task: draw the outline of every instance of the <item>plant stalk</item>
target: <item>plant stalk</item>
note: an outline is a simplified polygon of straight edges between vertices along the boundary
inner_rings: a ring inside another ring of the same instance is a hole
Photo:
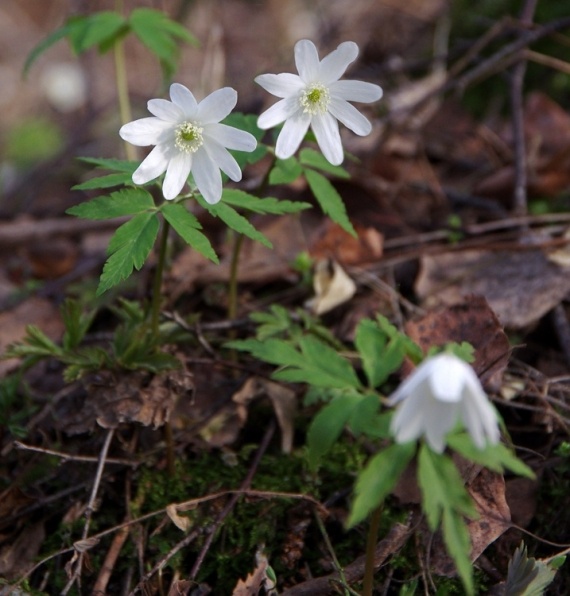
[[[372,596],[373,593],[374,581],[375,554],[379,528],[383,508],[381,504],[373,512],[370,519],[370,523],[367,536],[366,552],[365,557],[365,569],[363,581],[363,587],[362,596]]]
[[[159,248],[158,260],[155,273],[153,284],[151,304],[151,330],[158,347],[158,345],[161,299],[161,294],[162,280],[166,258],[167,246],[170,225],[167,220],[163,220],[163,225]]]

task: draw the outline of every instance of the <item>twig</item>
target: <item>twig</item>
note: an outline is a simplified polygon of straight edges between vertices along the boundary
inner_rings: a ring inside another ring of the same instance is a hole
[[[120,553],[129,533],[129,528],[125,527],[118,531],[114,538],[108,551],[92,591],[92,596],[104,596],[107,592],[107,586],[113,570]]]
[[[114,429],[110,429],[107,434],[99,457],[99,461],[90,497],[85,512],[86,521],[83,529],[82,542],[87,541],[92,513],[95,509],[95,503],[101,480],[103,471],[106,461],[107,454],[114,434]],[[74,570],[68,582],[61,592],[61,596],[65,596],[76,581],[80,586],[81,576],[81,571],[85,552],[83,549],[79,554]]]
[[[58,457],[64,460],[64,462],[71,461],[96,463],[100,462],[100,457],[76,455],[66,453],[49,449],[28,445],[18,441],[14,441],[13,446],[19,449],[46,454]],[[124,459],[108,458],[105,463],[137,467],[141,463]]]

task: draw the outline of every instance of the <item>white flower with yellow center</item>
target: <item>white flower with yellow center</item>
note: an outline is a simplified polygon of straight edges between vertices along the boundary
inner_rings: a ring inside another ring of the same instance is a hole
[[[242,173],[240,167],[228,149],[252,152],[256,147],[257,141],[250,133],[219,123],[230,113],[237,103],[237,92],[231,88],[223,88],[214,92],[198,103],[193,94],[184,86],[176,83],[170,86],[171,101],[160,99],[153,99],[148,102],[148,110],[155,116],[140,119],[124,125],[118,134],[125,140],[137,146],[156,145],[136,170],[132,177],[134,184],[144,184],[166,172],[162,188],[164,197],[170,201],[179,195],[191,171],[198,190],[209,204],[215,204],[220,200],[222,192],[221,170],[234,181],[241,181]]]
[[[389,398],[390,405],[400,404],[392,420],[391,429],[397,443],[404,443],[424,436],[431,449],[439,453],[444,451],[446,434],[460,421],[468,431],[475,445],[481,449],[488,443],[494,444],[499,441],[500,435],[496,411],[489,401],[473,368],[457,357],[447,352],[427,359],[412,372]]]
[[[278,137],[276,145],[276,156],[284,160],[295,153],[310,126],[324,155],[329,162],[335,165],[342,163],[344,157],[338,124],[338,120],[357,135],[366,136],[372,131],[371,123],[349,101],[369,103],[379,100],[383,90],[376,84],[353,80],[339,80],[347,68],[356,58],[359,51],[355,42],[344,42],[320,62],[315,44],[308,40],[301,40],[295,44],[295,62],[299,75],[288,73],[259,75],[254,80],[268,92],[282,99],[261,114],[257,125],[264,130],[284,122],[284,126]]]

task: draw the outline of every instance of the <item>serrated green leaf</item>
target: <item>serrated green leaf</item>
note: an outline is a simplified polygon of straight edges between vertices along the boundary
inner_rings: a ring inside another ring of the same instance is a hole
[[[94,220],[101,220],[137,214],[155,210],[154,201],[150,193],[140,188],[129,188],[114,192],[109,195],[101,196],[67,209],[66,213],[79,217]]]
[[[416,364],[420,362],[425,358],[421,348],[410,338],[389,322],[387,318],[378,314],[376,320],[381,330],[385,332],[391,339],[397,339],[405,354]]]
[[[469,556],[471,548],[470,538],[468,529],[463,517],[455,511],[448,509],[444,509],[442,526],[443,536],[447,551],[453,560],[464,588],[467,595],[474,595],[473,576],[473,566]]]
[[[21,343],[15,343],[8,346],[2,357],[6,358],[41,357],[60,356],[63,350],[54,342],[38,327],[34,325],[26,325],[26,335]]]
[[[285,160],[277,159],[269,175],[269,185],[289,184],[296,180],[303,173],[303,169],[295,157],[291,157]]]
[[[341,197],[329,180],[320,173],[305,167],[304,173],[310,188],[314,196],[325,214],[329,216],[332,220],[353,236],[357,238],[357,234],[348,218],[345,206]]]
[[[71,28],[68,22],[61,27],[57,29],[49,35],[37,45],[36,45],[28,55],[25,62],[22,75],[27,76],[30,68],[37,58],[53,45],[68,35]]]
[[[381,414],[379,410],[380,402],[379,398],[377,394],[369,394],[364,396],[354,408],[349,419],[348,424],[354,435],[357,436],[364,434],[370,437],[377,438],[386,438],[390,436],[389,429],[392,413],[385,413]]]
[[[199,199],[200,204],[204,206],[213,216],[218,217],[231,229],[246,236],[255,241],[259,242],[268,248],[272,248],[272,243],[245,218],[229,205],[223,202],[212,205],[206,203],[203,199]]]
[[[156,213],[147,212],[137,214],[128,222],[119,227],[111,239],[108,249],[110,256],[104,266],[96,294],[99,295],[129,277],[134,269],[140,270],[146,260],[154,244],[159,228],[159,221]]]
[[[536,477],[533,471],[502,443],[492,445],[490,444],[483,449],[479,449],[473,442],[468,433],[459,433],[449,435],[447,442],[449,447],[467,459],[477,463],[489,469],[498,473],[502,473],[505,468],[518,475],[533,479]]]
[[[285,332],[292,329],[293,323],[286,308],[276,304],[272,304],[268,312],[256,312],[250,313],[249,318],[257,324],[256,335],[257,339],[262,341]]]
[[[364,396],[357,394],[350,393],[335,396],[329,404],[325,405],[317,414],[313,419],[307,433],[308,461],[311,468],[316,470],[321,459],[331,448],[341,434],[351,415],[354,409]]]
[[[84,163],[96,166],[98,168],[119,172],[123,172],[131,174],[137,169],[140,164],[139,162],[109,158],[78,157],[78,160]]]
[[[125,186],[132,185],[132,175],[129,173],[114,173],[106,175],[95,177],[72,187],[72,190],[90,190],[108,188],[119,186]]]
[[[63,349],[67,351],[74,350],[79,346],[90,326],[96,313],[95,309],[85,314],[79,301],[67,298],[64,302],[61,308],[61,312],[65,330],[62,340]]]
[[[257,116],[253,114],[245,114],[238,112],[233,112],[226,117],[223,121],[224,124],[231,126],[250,133],[255,137],[258,142],[257,146],[252,152],[236,151],[230,151],[242,170],[248,164],[254,164],[261,160],[267,153],[267,146],[260,142],[265,132],[257,126]]]
[[[311,207],[309,203],[298,201],[294,201],[282,200],[270,197],[266,198],[260,198],[240,190],[236,189],[224,189],[221,200],[227,204],[254,212],[260,214],[276,214],[295,213]]]
[[[379,386],[385,380],[383,371],[379,365],[383,355],[387,340],[387,336],[378,326],[375,322],[369,319],[362,319],[356,328],[355,345],[361,357],[364,371],[368,380],[368,384],[372,388]]]
[[[392,490],[414,455],[416,446],[414,441],[409,443],[392,445],[373,456],[359,475],[355,487],[356,496],[353,502],[347,524],[349,528],[364,520],[373,510],[377,508]]]
[[[322,153],[310,148],[305,148],[300,151],[299,158],[300,163],[304,166],[307,166],[318,169],[342,179],[350,179],[350,174],[341,166],[336,166],[332,164],[324,157]]]
[[[164,217],[178,234],[193,248],[201,254],[218,265],[219,260],[209,240],[203,233],[199,231],[202,227],[197,218],[185,208],[182,204],[167,202],[162,205],[161,210]]]
[[[99,46],[100,51],[104,51],[110,48],[113,44],[122,34],[126,33],[126,21],[123,16],[114,11],[102,11],[90,15],[74,17],[69,21],[70,29],[68,33],[69,41],[74,51],[79,54],[94,46]]]

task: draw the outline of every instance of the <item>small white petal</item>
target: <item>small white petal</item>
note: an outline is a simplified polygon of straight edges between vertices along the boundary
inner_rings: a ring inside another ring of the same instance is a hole
[[[301,78],[305,84],[315,82],[319,74],[319,59],[317,50],[314,44],[309,40],[299,40],[294,47],[295,61],[297,69]]]
[[[195,152],[193,168],[193,177],[198,189],[206,201],[210,204],[214,204],[220,201],[222,193],[222,180],[219,167],[209,156],[205,150],[201,149]]]
[[[311,120],[309,115],[299,111],[297,114],[287,119],[277,139],[275,151],[276,156],[281,159],[286,159],[292,156],[296,151],[300,145],[309,127]]]
[[[180,107],[170,101],[163,99],[153,99],[148,101],[147,105],[148,109],[154,116],[172,123],[178,123],[184,119],[184,113]]]
[[[194,96],[189,89],[182,85],[177,83],[173,83],[170,88],[170,95],[172,102],[178,106],[183,112],[186,119],[195,119],[198,104]]]
[[[209,95],[198,104],[196,120],[202,124],[216,123],[221,121],[230,113],[237,103],[237,92],[232,88],[226,87],[213,92]]]
[[[294,116],[301,111],[300,105],[298,99],[295,97],[291,97],[281,100],[269,108],[259,116],[257,123],[258,127],[265,130],[275,126]]]
[[[253,80],[270,93],[281,98],[285,98],[295,94],[298,94],[304,86],[304,84],[299,76],[291,73],[282,73],[280,74],[266,74],[258,76]]]
[[[225,173],[234,181],[239,181],[242,177],[242,172],[235,158],[220,144],[215,141],[211,140],[204,144],[204,149],[212,160]]]
[[[171,200],[175,198],[179,195],[187,180],[192,167],[192,154],[181,151],[177,151],[171,158],[168,165],[163,185],[163,195],[167,200]]]
[[[423,433],[423,424],[424,418],[421,403],[424,398],[427,399],[428,396],[418,393],[414,394],[410,394],[397,410],[392,419],[391,425],[391,429],[395,436],[398,443],[404,443],[419,438]]]
[[[203,133],[205,138],[210,137],[228,149],[249,152],[254,151],[257,145],[257,141],[253,135],[245,131],[221,123],[206,125]]]
[[[343,150],[337,121],[329,112],[322,114],[317,114],[312,118],[311,125],[316,137],[319,146],[326,159],[333,165],[340,165],[344,158]]]
[[[324,84],[328,84],[338,80],[344,73],[350,64],[357,58],[359,51],[357,44],[353,42],[349,41],[340,44],[336,49],[325,57],[321,62],[319,68],[319,78]]]
[[[353,106],[344,100],[333,98],[331,98],[329,105],[329,110],[332,115],[353,132],[360,136],[367,136],[372,130],[372,126],[369,120],[363,115]]]
[[[410,397],[421,391],[422,386],[432,373],[433,363],[433,359],[426,359],[402,382],[395,392],[391,394],[388,400],[389,405],[394,405],[404,400],[408,401],[408,396]]]
[[[450,354],[440,354],[432,359],[433,369],[429,384],[435,398],[441,401],[448,402],[457,402],[461,400],[465,380],[470,368],[465,362]]]
[[[142,162],[133,174],[132,179],[135,184],[144,184],[154,179],[162,174],[167,168],[170,157],[169,153],[164,145],[157,145]]]
[[[133,121],[122,126],[118,133],[122,139],[134,145],[141,146],[155,145],[165,140],[165,136],[172,132],[172,124],[155,117],[149,117]]]
[[[332,97],[337,97],[349,101],[354,101],[364,103],[369,103],[377,101],[382,97],[383,92],[381,87],[371,83],[355,80],[342,80],[331,83],[329,87],[330,91]]]

